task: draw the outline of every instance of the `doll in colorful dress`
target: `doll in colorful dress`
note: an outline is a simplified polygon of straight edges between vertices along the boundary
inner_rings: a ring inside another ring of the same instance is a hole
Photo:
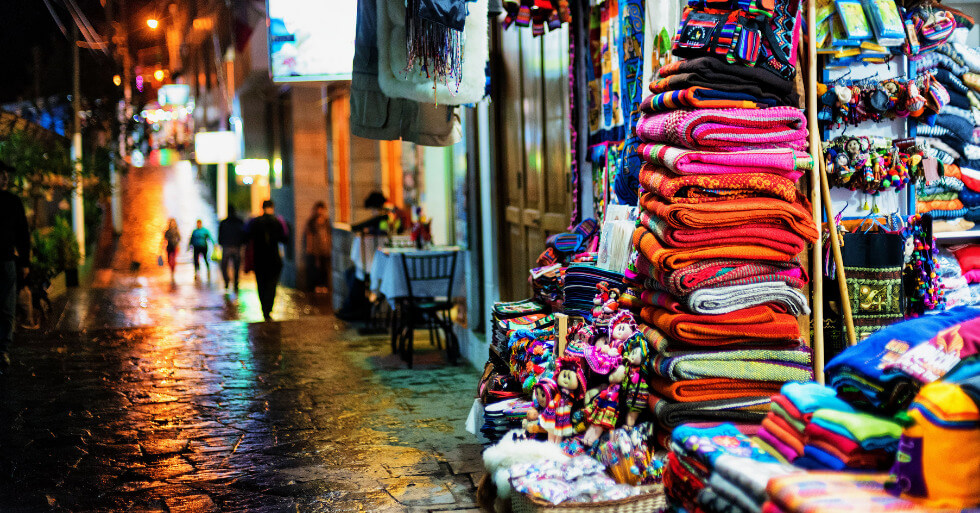
[[[529,410],[527,417],[522,424],[528,433],[534,434],[547,432],[546,424],[546,418],[553,419],[553,412],[549,412],[548,408],[558,391],[557,383],[553,379],[546,377],[542,377],[537,381],[532,390],[532,396],[533,408]]]
[[[649,346],[646,339],[637,331],[626,343],[624,350],[624,362],[627,366],[626,375],[623,383],[624,405],[624,410],[627,414],[625,424],[631,428],[635,425],[640,413],[648,408],[648,400],[649,396],[648,385],[643,372],[643,367],[649,357]]]
[[[552,398],[545,411],[541,413],[539,422],[549,435],[549,441],[559,443],[565,437],[576,435],[571,418],[573,405],[583,399],[585,391],[586,383],[580,359],[563,357],[558,363],[555,380],[558,386],[558,391]]]
[[[620,311],[610,318],[608,332],[610,345],[614,347],[622,348],[630,337],[637,332],[637,326],[633,314],[628,311]]]
[[[609,384],[590,401],[584,411],[589,426],[585,433],[584,440],[587,444],[591,445],[606,431],[614,429],[618,421],[619,413],[619,404],[621,385],[626,375],[626,369],[625,365],[619,365],[609,376]]]

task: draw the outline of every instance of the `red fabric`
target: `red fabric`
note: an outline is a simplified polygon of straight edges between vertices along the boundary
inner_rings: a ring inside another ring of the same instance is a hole
[[[804,445],[802,436],[791,428],[787,429],[788,423],[781,419],[776,415],[770,412],[762,422],[762,427],[773,436],[800,454],[804,453]]]
[[[965,272],[980,268],[980,245],[970,244],[958,250],[954,251],[954,253],[960,265],[962,271]]]
[[[801,338],[796,316],[774,311],[770,306],[762,305],[719,315],[701,315],[684,313],[676,299],[666,308],[655,306],[644,306],[641,310],[640,317],[646,322],[660,329],[669,337],[682,343],[699,346],[725,346],[735,344],[793,340]]]
[[[638,226],[634,232],[632,239],[632,246],[638,250],[651,264],[651,273],[670,272],[710,259],[741,259],[749,258],[759,261],[790,262],[796,257],[798,253],[789,253],[768,247],[745,244],[740,244],[679,248],[665,247],[646,226]],[[648,274],[653,277],[659,274]]]
[[[778,382],[741,380],[728,378],[707,378],[692,380],[673,381],[657,376],[650,376],[648,380],[650,388],[662,397],[679,402],[692,402],[721,399],[733,399],[747,397],[756,397],[770,392],[777,393],[783,384]]]
[[[757,245],[794,255],[798,254],[806,249],[806,241],[796,233],[785,229],[775,229],[771,224],[761,223],[753,223],[721,229],[679,229],[671,227],[648,212],[642,211],[640,215],[640,223],[648,228],[667,246],[673,248],[692,248],[708,246],[745,245]]]
[[[794,418],[806,423],[809,423],[812,418],[812,414],[802,414],[794,404],[786,397],[781,394],[777,394],[772,397],[772,402],[776,403],[783,408],[783,410]]]

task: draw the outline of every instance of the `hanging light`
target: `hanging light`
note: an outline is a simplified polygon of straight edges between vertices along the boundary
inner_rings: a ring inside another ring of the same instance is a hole
[[[158,20],[153,18],[150,18],[146,20],[146,22],[147,26],[152,29],[156,29],[159,25],[159,21]]]
[[[122,82],[121,76],[117,74],[115,75],[114,75],[112,80],[115,86],[120,86]]]
[[[155,80],[160,81],[162,81],[164,77],[164,71],[161,69],[157,69],[154,73],[153,75]]]

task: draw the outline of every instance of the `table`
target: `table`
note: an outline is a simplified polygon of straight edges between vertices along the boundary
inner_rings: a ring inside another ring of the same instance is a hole
[[[374,254],[370,269],[370,290],[383,295],[392,305],[396,299],[408,296],[407,282],[400,256],[404,254],[421,255],[461,251],[458,246],[442,246],[423,250],[418,250],[414,248],[378,248]],[[447,285],[444,281],[427,281],[413,283],[413,292],[416,297],[444,297]],[[462,291],[463,262],[457,257],[452,290],[454,296],[459,295]]]

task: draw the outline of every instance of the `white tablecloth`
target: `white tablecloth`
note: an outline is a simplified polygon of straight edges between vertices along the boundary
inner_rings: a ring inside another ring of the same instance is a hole
[[[408,297],[408,291],[406,279],[400,255],[407,253],[422,255],[443,253],[451,251],[459,251],[459,247],[447,247],[421,251],[413,249],[389,248],[378,249],[375,253],[370,269],[370,290],[382,294],[390,301],[402,297]],[[443,297],[447,289],[447,280],[427,280],[413,283],[413,294],[417,297]],[[462,259],[457,256],[453,287],[453,297],[462,294]]]

